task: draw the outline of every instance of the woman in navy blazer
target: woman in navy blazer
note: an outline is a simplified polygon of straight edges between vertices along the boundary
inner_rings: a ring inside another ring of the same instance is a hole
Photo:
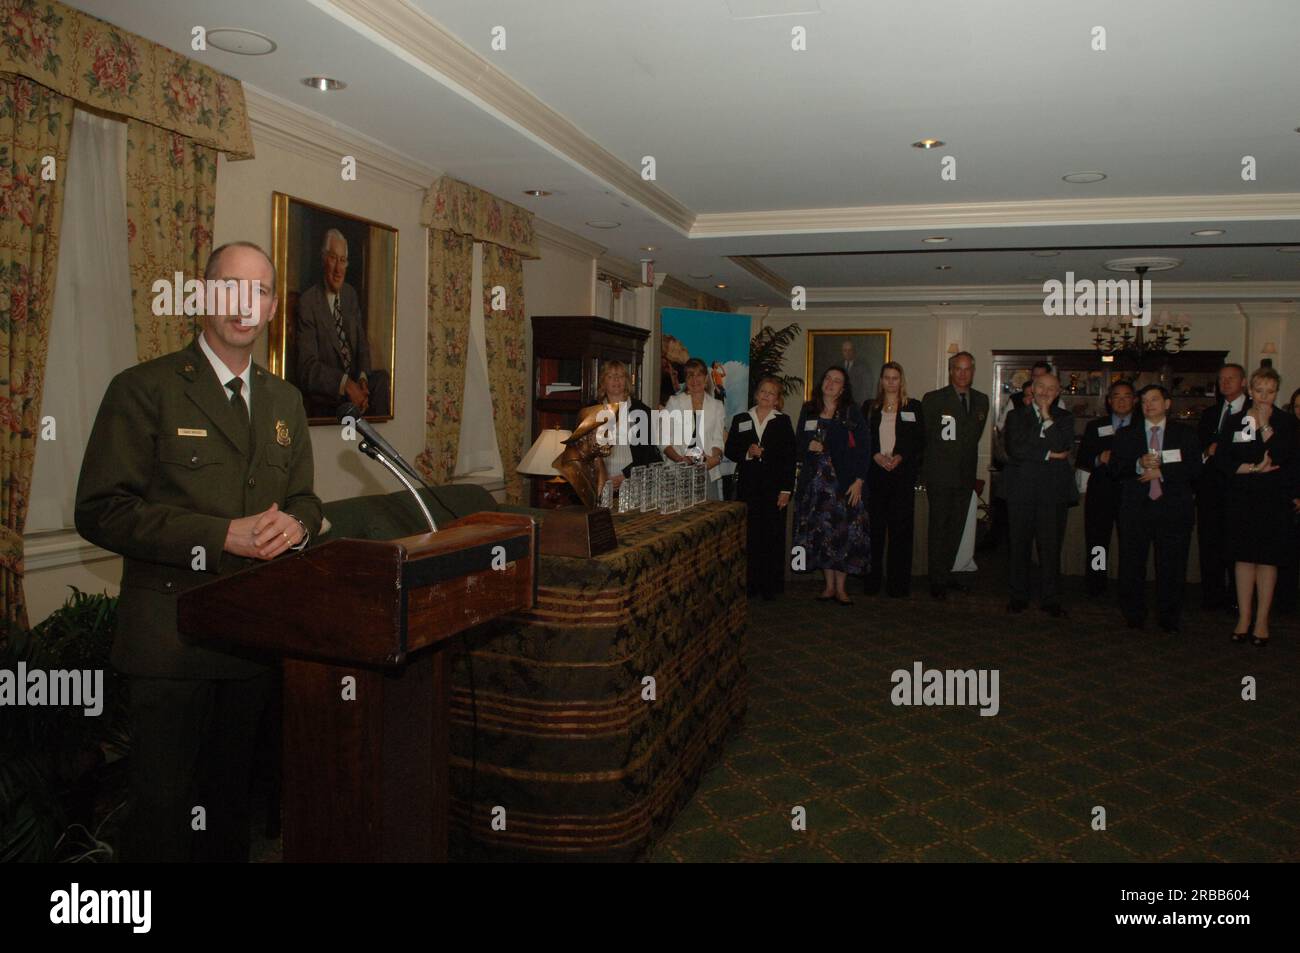
[[[914,492],[925,443],[925,431],[921,401],[908,398],[903,367],[891,360],[882,366],[876,398],[863,404],[874,451],[868,471],[868,506],[872,543],[872,559],[865,586],[868,595],[880,592],[882,575],[886,576],[885,586],[888,596],[900,598],[909,595],[912,572],[914,521]],[[887,548],[888,552],[888,572],[884,574]]]
[[[867,573],[871,566],[871,551],[866,484],[871,442],[865,419],[853,398],[847,375],[841,367],[833,366],[825,372],[812,399],[804,405],[796,430],[800,467],[796,491],[796,507],[793,546],[803,548],[807,569],[822,569],[826,587],[818,599],[853,605],[845,589],[847,575]]]
[[[725,453],[738,467],[737,497],[748,506],[747,536],[748,590],[750,595],[760,594],[764,599],[771,599],[784,589],[786,507],[792,495],[795,473],[795,441],[792,422],[780,409],[782,385],[775,377],[763,377],[755,394],[756,406],[733,418],[726,441]]]

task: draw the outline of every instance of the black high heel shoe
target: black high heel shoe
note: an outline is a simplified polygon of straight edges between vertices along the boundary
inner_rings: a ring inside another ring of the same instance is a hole
[[[1252,639],[1252,643],[1255,647],[1260,648],[1265,647],[1271,639],[1268,637],[1261,638],[1256,636]]]
[[[1254,625],[1253,620],[1246,632],[1238,633],[1235,631],[1235,627],[1230,637],[1232,642],[1238,644],[1246,642],[1250,638],[1253,631]]]

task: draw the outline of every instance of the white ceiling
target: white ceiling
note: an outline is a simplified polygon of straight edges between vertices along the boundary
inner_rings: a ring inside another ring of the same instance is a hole
[[[943,256],[905,255],[761,259],[784,279],[810,287],[1019,282],[1029,275],[1094,270],[1101,251],[1035,260],[1022,251],[954,253],[956,249],[1203,244],[1229,242],[1300,244],[1300,113],[1299,4],[1292,0],[1154,0],[1048,4],[1038,0],[881,0],[820,0],[821,13],[732,20],[727,0],[551,0],[410,0],[132,0],[73,0],[72,5],[160,42],[411,157],[509,199],[631,261],[653,243],[657,270],[707,290],[726,280],[728,298],[779,301],[773,290],[727,256],[913,250],[927,234],[951,235]],[[645,154],[656,156],[658,194],[548,142],[408,50],[356,22],[358,11],[408,15],[413,4],[486,61],[558,113],[634,174]],[[1113,214],[997,219],[999,206],[970,226],[957,211],[967,203],[1118,200],[1160,196],[1249,198],[1263,194],[1281,196],[1277,209],[1194,219],[1153,202]],[[1255,281],[1300,281],[1300,257],[1265,249],[1217,250],[1160,251],[1186,260],[1173,281],[1218,281],[1244,271]],[[813,226],[733,227],[726,214],[894,205],[920,206],[920,218],[905,226],[843,227],[812,213]],[[280,49],[265,58],[188,49],[193,25],[246,27],[273,37]],[[720,225],[689,232],[665,219],[656,197]],[[298,81],[315,73],[335,76],[351,84],[340,93],[319,94]],[[1069,186],[1060,176],[1098,168],[1109,174],[1099,185]],[[1239,161],[1248,153],[1258,161],[1258,181],[1242,182]],[[957,181],[939,180],[941,155],[957,157]],[[925,153],[908,144],[927,135],[943,138],[947,146]],[[808,51],[790,51],[790,29],[806,26]],[[1106,27],[1108,51],[1090,51],[1090,29]],[[1189,231],[1215,224],[1229,230],[1225,236],[1197,240]],[[507,50],[491,51],[491,28],[506,27]],[[583,224],[600,218],[620,221],[621,228],[598,231]],[[536,186],[558,193],[543,200],[520,194]]]

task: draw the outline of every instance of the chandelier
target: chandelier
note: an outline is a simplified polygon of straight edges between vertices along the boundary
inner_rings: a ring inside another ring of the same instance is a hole
[[[1148,356],[1178,354],[1190,344],[1190,325],[1185,314],[1170,316],[1164,311],[1153,317],[1148,325],[1137,324],[1136,319],[1144,311],[1143,294],[1144,277],[1148,269],[1147,265],[1138,265],[1133,269],[1137,274],[1137,302],[1133,315],[1095,324],[1091,330],[1095,349],[1099,354],[1113,357],[1119,354],[1139,361]]]

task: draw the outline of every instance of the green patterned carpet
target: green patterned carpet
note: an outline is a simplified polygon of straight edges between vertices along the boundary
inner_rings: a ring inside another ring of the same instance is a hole
[[[751,695],[747,720],[694,798],[651,853],[651,861],[1276,861],[1300,859],[1300,632],[1292,619],[1274,622],[1272,644],[1264,650],[1229,643],[1230,617],[1190,611],[1181,636],[1168,636],[1150,623],[1146,632],[1129,632],[1113,605],[1085,603],[1080,579],[1064,579],[1070,619],[1055,622],[1034,607],[1018,617],[1005,614],[1005,573],[986,556],[986,570],[965,580],[978,590],[935,603],[920,579],[909,601],[854,595],[851,609],[813,600],[821,584],[801,579],[777,602],[751,601],[750,657]],[[890,674],[919,660],[929,669],[998,668],[1000,713],[981,718],[976,707],[894,707]],[[1258,701],[1241,700],[1244,676],[1256,678]],[[792,830],[792,808],[806,808],[807,830]],[[1092,830],[1093,807],[1105,807],[1107,830]],[[1199,605],[1199,595],[1189,586],[1188,605]]]

